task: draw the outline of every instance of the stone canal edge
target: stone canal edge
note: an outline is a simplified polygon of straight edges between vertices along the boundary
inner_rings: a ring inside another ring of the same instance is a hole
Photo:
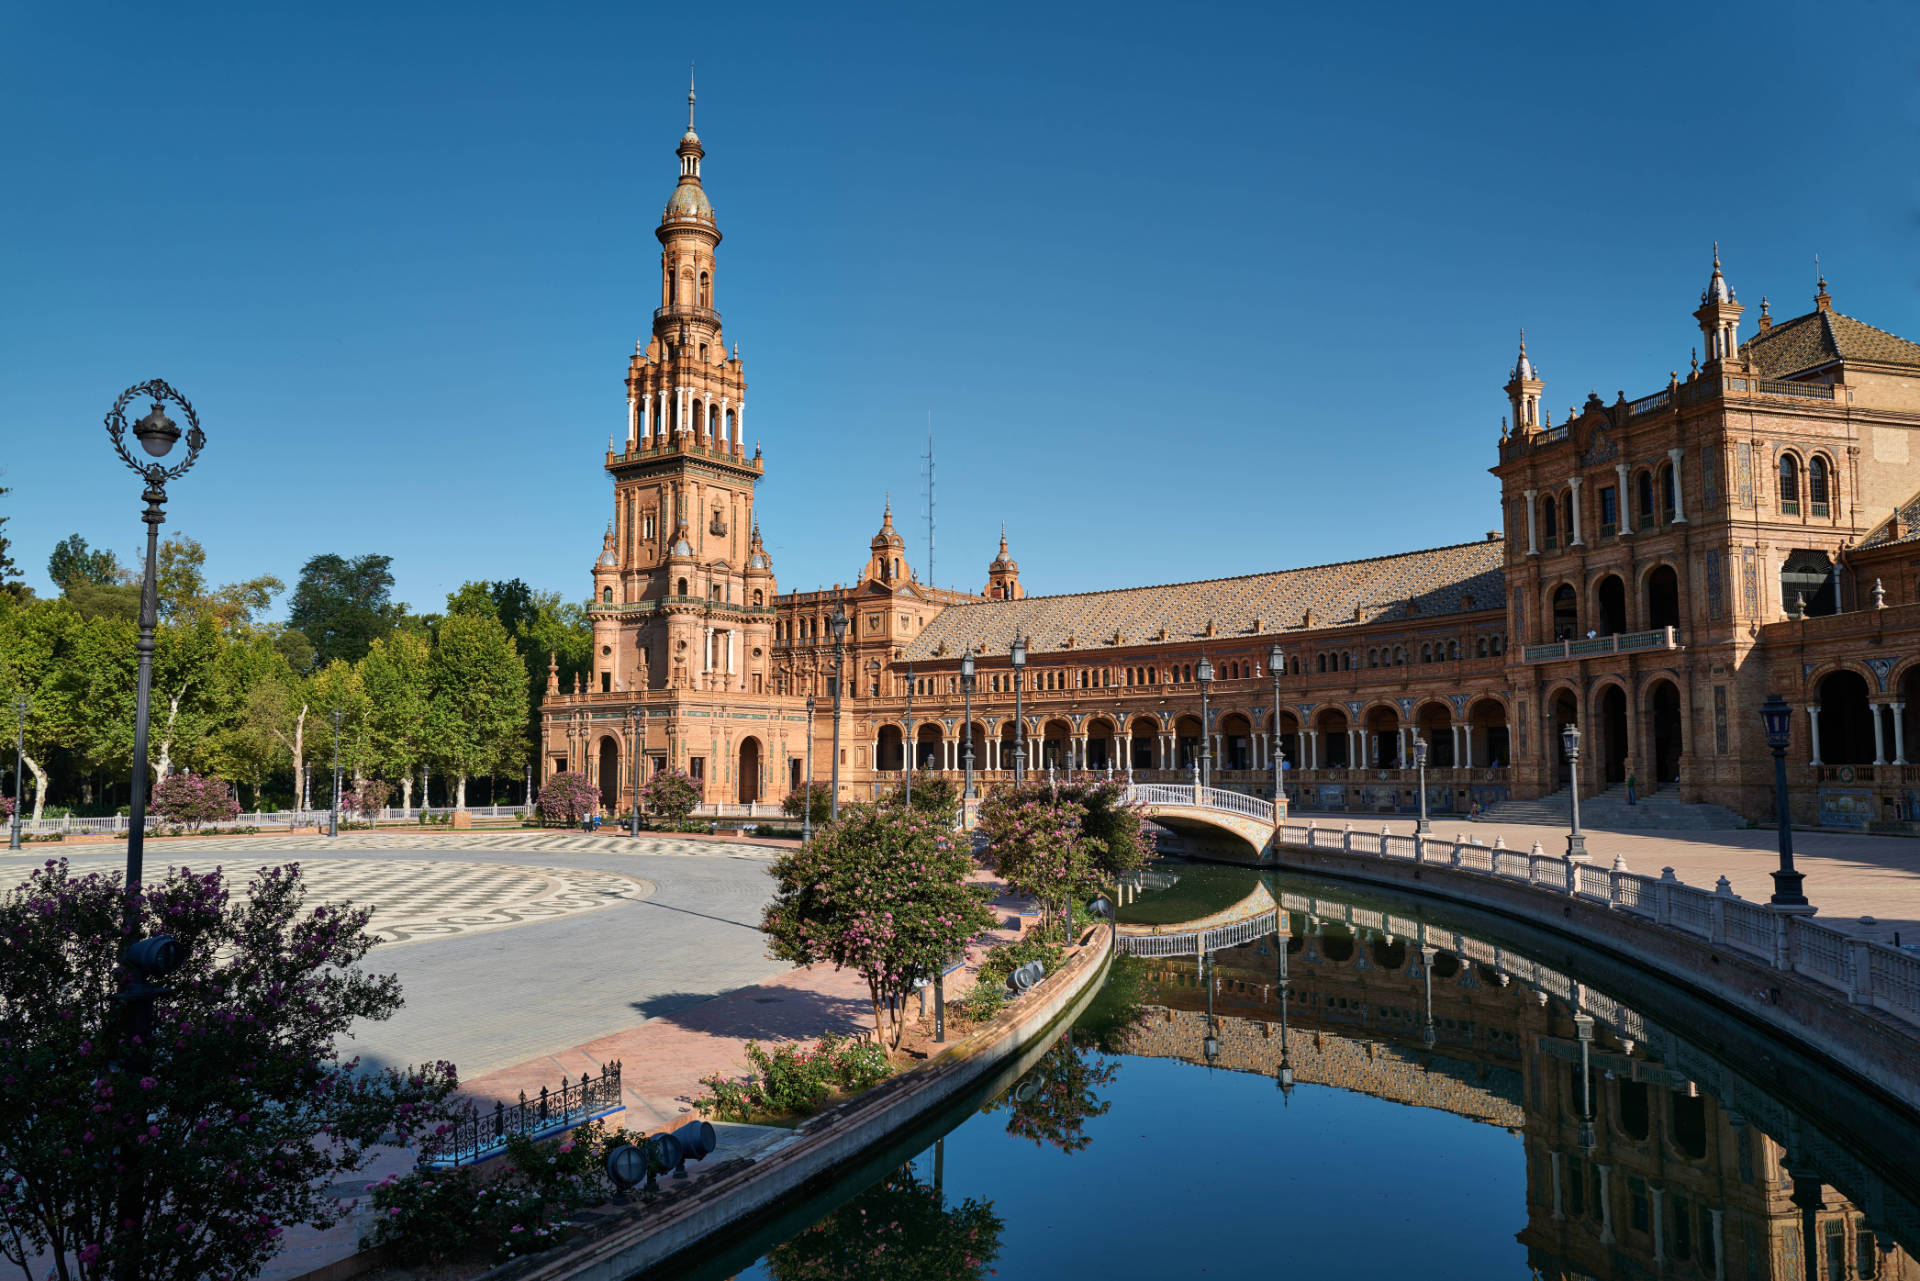
[[[931,1059],[803,1122],[791,1137],[756,1158],[688,1186],[683,1194],[652,1206],[639,1206],[590,1230],[554,1253],[525,1257],[485,1272],[483,1281],[614,1281],[656,1274],[694,1257],[724,1232],[733,1239],[753,1224],[823,1188],[865,1154],[954,1101],[1001,1069],[1024,1066],[1044,1051],[1051,1032],[1068,1027],[1091,1002],[1112,960],[1114,939],[1110,925],[1098,925],[1062,967],[1011,1008]]]

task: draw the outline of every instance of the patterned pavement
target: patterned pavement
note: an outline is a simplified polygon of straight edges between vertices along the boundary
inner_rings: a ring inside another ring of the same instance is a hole
[[[517,831],[418,832],[406,827],[344,833],[336,838],[312,835],[182,838],[151,842],[147,847],[149,862],[181,853],[273,852],[350,853],[358,850],[511,851],[761,858],[772,857],[773,848],[721,840],[704,840],[646,834],[639,837]],[[76,862],[91,855],[125,858],[124,841],[71,846],[58,843],[34,843],[21,852],[28,857],[67,855]]]

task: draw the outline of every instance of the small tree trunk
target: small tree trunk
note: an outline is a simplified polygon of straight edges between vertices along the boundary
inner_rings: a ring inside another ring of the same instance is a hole
[[[42,766],[32,756],[23,754],[23,760],[26,767],[33,776],[35,781],[32,819],[37,822],[41,820],[43,815],[47,776]]]
[[[460,810],[465,810],[467,806],[466,798],[467,776],[463,771],[456,776],[456,794],[454,808]]]

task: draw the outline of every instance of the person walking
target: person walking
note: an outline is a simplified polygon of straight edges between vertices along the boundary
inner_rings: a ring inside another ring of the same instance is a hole
[[[1627,803],[1631,806],[1637,805],[1637,777],[1630,773],[1626,780]]]

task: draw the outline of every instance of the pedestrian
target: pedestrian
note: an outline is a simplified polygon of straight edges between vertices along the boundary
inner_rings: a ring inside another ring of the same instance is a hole
[[[1627,803],[1631,806],[1637,805],[1637,777],[1630,773],[1626,780]]]

